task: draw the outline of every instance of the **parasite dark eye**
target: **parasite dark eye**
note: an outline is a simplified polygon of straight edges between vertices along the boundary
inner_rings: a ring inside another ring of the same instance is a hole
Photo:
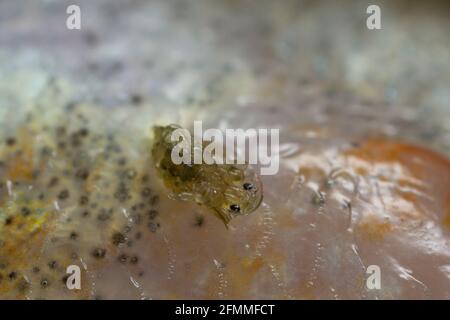
[[[238,212],[240,212],[240,206],[236,204],[232,204],[231,206],[230,204],[230,210],[237,213]]]
[[[254,187],[255,186],[251,183],[244,183],[243,186],[244,189],[248,191],[253,189]]]

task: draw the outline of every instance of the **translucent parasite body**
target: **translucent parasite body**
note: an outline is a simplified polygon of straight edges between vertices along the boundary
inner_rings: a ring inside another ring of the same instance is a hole
[[[177,141],[172,141],[171,137],[173,132],[181,127],[176,125],[154,126],[154,140],[152,148],[152,156],[155,166],[165,185],[178,199],[193,201],[208,208],[227,225],[234,216],[250,214],[258,208],[262,200],[262,185],[257,175],[248,169],[246,165],[224,164],[184,164],[175,164],[171,157],[173,148],[177,145]],[[191,153],[195,152],[192,147]]]

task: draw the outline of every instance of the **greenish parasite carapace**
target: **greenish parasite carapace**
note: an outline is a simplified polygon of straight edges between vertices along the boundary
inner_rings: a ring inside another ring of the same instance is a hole
[[[158,126],[153,127],[154,137],[152,149],[152,157],[156,168],[166,187],[179,199],[193,201],[207,208],[211,211],[227,225],[235,216],[250,214],[258,208],[262,201],[263,195],[262,184],[257,174],[244,165],[239,164],[184,164],[175,164],[172,160],[171,156],[173,148],[177,145],[177,141],[172,141],[171,136],[174,130],[181,128],[176,125]],[[194,153],[194,148],[190,151]]]

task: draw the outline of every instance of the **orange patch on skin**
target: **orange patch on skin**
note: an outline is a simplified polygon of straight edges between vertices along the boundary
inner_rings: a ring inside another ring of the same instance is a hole
[[[318,181],[319,180],[323,180],[326,176],[326,174],[321,168],[313,166],[302,166],[299,171],[299,174],[304,176],[306,180],[307,181],[314,180]]]
[[[354,169],[356,170],[355,171],[358,175],[363,176],[367,176],[368,174],[368,173],[367,169],[366,169],[362,167],[358,167]]]
[[[372,138],[363,142],[360,148],[355,148],[346,152],[346,156],[352,156],[366,161],[370,163],[398,163],[407,168],[411,172],[413,176],[419,179],[426,178],[424,170],[427,164],[432,164],[437,167],[442,167],[450,172],[450,161],[444,157],[426,148],[398,141],[378,138]],[[413,161],[414,158],[420,161]]]
[[[224,276],[229,281],[225,292],[222,293],[226,296],[231,296],[241,298],[245,298],[247,295],[255,275],[264,264],[263,260],[259,257],[255,259],[248,257],[241,257],[234,255],[229,256],[224,259],[225,263],[223,268]],[[208,299],[217,298],[219,287],[218,272],[212,272],[208,278],[205,289],[205,295],[203,298]]]
[[[350,159],[349,163],[354,164],[353,170],[359,174],[363,174],[368,168],[376,169],[377,165],[383,165],[383,168],[392,168],[393,172],[395,167],[401,170],[397,176],[389,176],[388,170],[386,178],[395,180],[400,188],[414,189],[426,194],[432,192],[435,202],[442,204],[445,213],[443,217],[443,224],[450,229],[450,162],[446,157],[442,156],[435,152],[426,148],[398,141],[378,138],[372,138],[362,142],[360,147],[349,150],[344,154]],[[416,209],[421,207],[421,198],[414,193],[409,191],[397,190],[394,196],[399,197],[405,201],[411,203]],[[390,230],[389,226],[378,223],[378,226],[371,229],[367,227],[368,231],[375,236],[384,234]],[[420,214],[419,210],[414,212],[402,212],[400,218],[402,222],[407,216],[417,218]],[[381,182],[384,176],[380,171],[369,173],[373,174],[376,173]]]
[[[292,214],[292,209],[280,208],[276,208],[277,212],[275,219],[277,225],[283,228],[294,228],[298,227],[299,222],[296,219],[293,213]]]
[[[412,203],[416,203],[418,201],[417,197],[418,196],[413,193],[409,192],[399,192],[402,198]]]
[[[252,272],[257,272],[263,265],[263,261],[261,257],[252,258],[248,257],[244,257],[241,262],[242,266]]]
[[[447,199],[446,208],[446,215],[444,219],[444,225],[448,228],[450,229],[450,189],[448,189]]]
[[[449,210],[446,215],[445,219],[444,220],[444,225],[448,228],[450,229],[450,210]]]
[[[358,226],[358,230],[366,237],[372,240],[382,240],[389,233],[393,230],[393,226],[389,222],[385,221],[380,221],[380,219],[373,215],[366,217]]]
[[[285,260],[282,256],[272,251],[264,253],[264,257],[260,256],[253,257],[249,256],[242,256],[231,253],[224,258],[223,276],[227,281],[227,286],[224,291],[224,297],[232,297],[238,299],[244,299],[249,297],[252,284],[256,276],[261,273],[271,273],[269,265],[280,266],[284,265]],[[204,298],[209,299],[217,297],[218,287],[218,274],[213,272],[208,278],[205,292],[206,294]],[[284,293],[280,292],[278,298],[282,299]]]
[[[231,296],[236,296],[245,297],[249,291],[254,278],[264,265],[264,262],[261,257],[253,258],[245,258],[234,256],[227,264],[227,276],[230,280],[230,292]]]

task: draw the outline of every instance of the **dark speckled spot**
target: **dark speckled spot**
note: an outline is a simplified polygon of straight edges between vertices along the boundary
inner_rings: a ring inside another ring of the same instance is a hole
[[[115,198],[120,202],[124,202],[129,199],[130,199],[129,191],[125,184],[124,183],[120,183],[117,190],[114,195]]]
[[[69,275],[64,275],[61,280],[65,286],[66,284],[67,286],[67,281],[69,277]]]
[[[45,288],[49,286],[49,282],[48,280],[44,278],[44,279],[41,280],[40,284],[42,288]]]
[[[121,263],[126,263],[128,259],[128,256],[125,254],[121,254],[120,256],[119,254],[118,261]]]
[[[152,222],[151,221],[148,225],[149,230],[152,232],[156,232],[160,226],[160,224],[158,223]]]
[[[132,104],[137,105],[141,104],[142,102],[142,96],[138,94],[134,93],[136,94],[132,94],[130,98]]]
[[[151,191],[149,188],[144,188],[141,193],[142,196],[144,197],[148,197],[150,195]]]
[[[5,226],[11,225],[13,221],[13,217],[10,216],[6,218],[4,224],[5,222]]]
[[[14,146],[16,143],[16,139],[14,137],[10,137],[6,139],[6,144],[9,146]]]
[[[24,206],[21,210],[22,215],[24,216],[28,216],[31,212],[29,208],[25,207]]]
[[[139,260],[140,259],[136,256],[132,256],[134,257],[131,257],[130,262],[132,264],[137,264]]]
[[[57,265],[57,261],[53,260],[48,263],[49,268],[53,270],[56,269]]]
[[[86,196],[84,195],[80,197],[79,204],[82,206],[87,205],[89,202],[89,198]]]
[[[83,180],[86,180],[89,176],[89,172],[88,170],[83,168],[84,169],[78,169],[75,174],[76,178]]]
[[[98,220],[101,221],[107,221],[110,217],[110,215],[106,212],[101,212],[97,217]]]
[[[59,178],[57,177],[52,177],[51,180],[50,180],[48,185],[50,188],[56,186],[59,182]]]
[[[124,235],[123,234],[119,232],[115,232],[112,237],[112,243],[116,246],[121,245],[119,244],[125,243],[126,239]]]
[[[86,128],[81,128],[78,133],[81,137],[87,137],[89,134],[89,130]]]
[[[69,198],[70,194],[68,190],[66,189],[63,190],[59,193],[58,198],[60,200],[65,200]]]
[[[153,206],[157,205],[159,203],[160,199],[158,195],[153,196],[150,200],[150,204]]]
[[[148,215],[149,219],[151,220],[155,219],[158,215],[158,211],[156,210],[149,210]]]
[[[13,271],[14,272],[10,272],[8,275],[8,278],[11,280],[15,280],[17,277],[17,273]]]
[[[195,222],[195,226],[198,227],[202,227],[204,224],[204,217],[202,215],[198,215],[197,217],[196,215]]]
[[[92,256],[95,258],[100,259],[105,257],[106,253],[106,249],[100,248],[95,248],[92,252]]]

